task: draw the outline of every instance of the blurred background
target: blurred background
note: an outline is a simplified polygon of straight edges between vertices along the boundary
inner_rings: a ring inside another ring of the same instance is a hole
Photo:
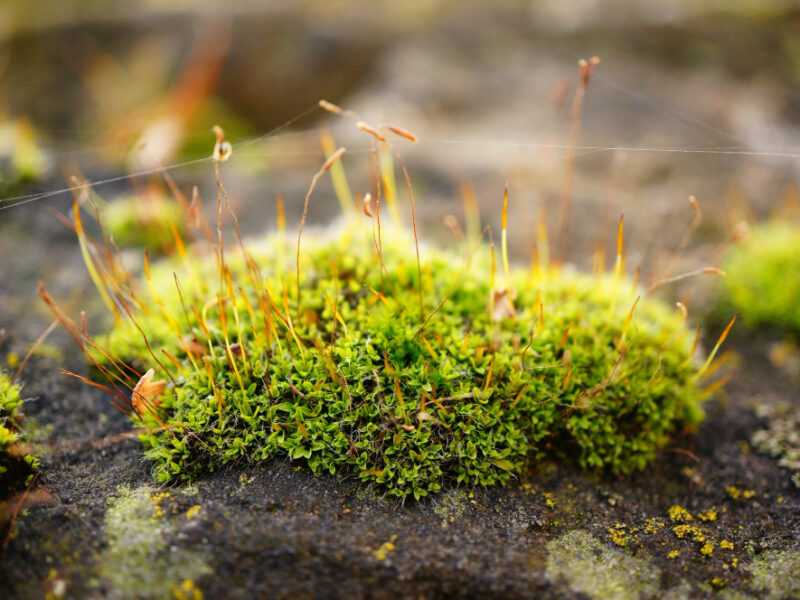
[[[253,234],[275,226],[275,196],[285,199],[289,227],[296,226],[310,179],[325,159],[320,136],[323,127],[349,152],[341,159],[355,195],[376,189],[371,160],[373,137],[354,127],[354,120],[319,109],[318,100],[328,99],[373,125],[390,124],[409,129],[418,141],[395,140],[412,177],[423,239],[452,240],[442,220],[449,213],[464,221],[464,196],[477,201],[483,221],[498,230],[504,184],[510,187],[510,241],[516,260],[528,260],[538,222],[547,222],[560,257],[588,269],[601,255],[612,261],[619,213],[625,211],[628,265],[648,265],[653,274],[671,255],[695,215],[687,198],[695,195],[704,216],[686,263],[706,264],[742,218],[757,219],[796,201],[800,148],[800,6],[795,2],[643,0],[436,1],[368,2],[147,0],[135,3],[104,0],[29,0],[0,3],[0,251],[5,255],[44,252],[49,260],[8,266],[1,288],[61,272],[47,244],[72,235],[48,209],[68,210],[72,193],[53,193],[85,178],[104,202],[168,193],[160,168],[165,169],[188,199],[195,184],[209,214],[217,196],[210,156],[214,142],[211,126],[221,124],[235,149],[221,174],[246,231]],[[341,212],[328,177],[323,179],[313,198],[309,219],[326,223]],[[600,57],[580,103],[578,60]],[[407,211],[409,203],[397,168],[400,205]],[[566,197],[571,211],[560,216]]]

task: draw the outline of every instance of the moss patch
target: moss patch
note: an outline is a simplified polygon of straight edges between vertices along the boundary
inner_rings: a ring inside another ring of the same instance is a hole
[[[744,321],[750,326],[767,325],[776,326],[789,331],[800,332],[800,311],[796,310],[800,302],[800,225],[786,220],[775,220],[752,228],[748,236],[734,246],[726,257],[723,267],[727,274],[723,281],[725,296],[723,302],[731,304],[740,312]]]
[[[152,191],[145,194],[121,198],[109,203],[104,203],[101,212],[101,218],[105,228],[113,237],[116,243],[122,246],[135,246],[146,247],[152,252],[162,253],[175,246],[175,237],[173,230],[179,233],[186,232],[185,212],[177,200],[168,197],[161,192]]]
[[[488,248],[482,249],[463,270],[461,255],[424,247],[418,276],[413,237],[384,224],[379,250],[371,224],[351,220],[340,229],[316,232],[303,241],[299,286],[293,245],[277,234],[250,248],[248,260],[229,250],[221,279],[216,259],[188,259],[185,265],[170,263],[152,269],[151,301],[134,324],[124,319],[105,342],[112,353],[145,370],[156,365],[138,329],[142,330],[171,381],[163,393],[153,380],[146,383],[153,397],[137,396],[139,417],[149,426],[170,429],[143,436],[159,480],[190,479],[232,460],[258,461],[281,455],[303,462],[315,473],[349,472],[391,494],[421,498],[449,482],[485,486],[504,483],[524,469],[526,461],[556,454],[574,460],[586,468],[624,472],[643,468],[676,430],[701,420],[695,366],[690,356],[692,338],[678,312],[633,290],[631,282],[611,274],[591,276],[567,270],[511,271],[505,289],[493,285]],[[136,302],[147,302],[147,291],[139,290]],[[176,289],[175,272],[181,282],[182,300]]]
[[[108,549],[103,555],[98,572],[106,597],[123,599],[136,598],[170,599],[174,597],[203,598],[193,579],[211,571],[204,556],[195,550],[172,544],[180,528],[167,513],[170,497],[170,492],[155,493],[148,487],[132,488],[121,485],[118,497],[110,501],[104,520],[104,533],[108,543]],[[175,518],[186,520],[183,514]]]
[[[21,424],[23,417],[19,410],[22,400],[19,388],[4,372],[0,371],[0,489],[11,491],[15,490],[23,481],[26,485],[33,476],[34,470],[38,467],[39,461],[26,447],[24,443],[25,438],[21,429]]]

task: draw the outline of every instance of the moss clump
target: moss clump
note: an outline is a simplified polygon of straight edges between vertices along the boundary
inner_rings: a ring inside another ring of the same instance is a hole
[[[48,161],[44,153],[38,144],[30,123],[26,118],[12,120],[0,112],[0,190],[4,193],[11,193],[23,189],[25,185],[42,177],[48,168]]]
[[[696,366],[690,358],[692,339],[678,312],[651,298],[642,297],[635,306],[631,282],[609,275],[590,276],[569,270],[545,269],[538,277],[523,269],[509,274],[510,291],[493,289],[489,253],[485,248],[461,271],[462,256],[433,248],[422,248],[421,309],[413,237],[384,223],[379,254],[371,223],[350,221],[338,230],[319,231],[303,239],[300,278],[296,288],[295,247],[279,234],[249,248],[250,261],[227,250],[224,277],[220,278],[216,259],[189,258],[188,264],[167,263],[152,269],[152,289],[159,296],[135,317],[170,381],[163,391],[134,397],[139,419],[161,430],[142,436],[158,480],[189,480],[230,461],[257,461],[279,456],[301,461],[315,473],[352,473],[392,495],[422,497],[451,482],[486,486],[505,483],[532,461],[558,454],[586,467],[622,473],[643,468],[676,430],[701,420]],[[157,367],[135,324],[122,319],[105,342],[111,352],[144,370]],[[136,301],[146,303],[147,293],[140,289]],[[183,300],[177,290],[174,273],[178,272]],[[494,310],[486,308],[491,294]]]
[[[4,372],[0,371],[0,488],[12,490],[18,482],[24,481],[26,485],[33,476],[33,472],[38,466],[38,458],[27,452],[22,444],[23,438],[20,428],[22,416],[19,411],[22,401],[19,389]]]
[[[800,225],[784,220],[774,220],[753,228],[747,236],[733,247],[724,261],[723,268],[728,275],[723,279],[724,293],[723,303],[733,305],[741,314],[745,322],[752,327],[766,325],[778,327],[789,331],[800,332],[800,245]]]
[[[162,253],[175,246],[175,235],[172,230],[183,234],[186,228],[185,224],[186,212],[178,201],[170,198],[157,191],[151,191],[147,193],[118,199],[112,202],[104,203],[101,212],[101,217],[105,228],[112,235],[115,242],[121,246],[132,246],[147,247],[151,252]]]

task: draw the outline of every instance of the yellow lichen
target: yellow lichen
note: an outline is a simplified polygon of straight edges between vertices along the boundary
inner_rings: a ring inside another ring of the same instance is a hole
[[[670,519],[674,522],[680,522],[684,523],[693,520],[692,514],[684,508],[678,505],[672,505],[668,510],[668,514]]]
[[[156,517],[163,517],[164,513],[160,503],[171,496],[170,492],[163,492],[161,493],[153,494],[150,498],[150,502],[154,509]]]
[[[697,526],[684,524],[673,527],[673,531],[678,538],[683,539],[689,537],[694,541],[700,543],[704,543],[707,541],[703,532]]]
[[[712,585],[712,586],[720,588],[725,586],[725,582],[720,578],[718,577],[714,577],[714,578],[709,581]]]
[[[174,586],[172,590],[174,598],[177,600],[203,600],[203,594],[201,590],[197,588],[193,580],[189,579],[185,579],[180,586]]]
[[[720,543],[720,548],[727,550],[733,550],[734,548],[734,544],[728,540],[727,539],[723,539]]]
[[[187,510],[186,515],[187,519],[191,519],[195,517],[202,508],[202,506],[200,505],[195,505],[193,506]]]
[[[623,547],[627,545],[629,539],[626,533],[626,526],[620,523],[616,523],[614,527],[608,529],[608,532],[611,539],[616,545]]]
[[[715,521],[717,518],[717,512],[713,508],[703,512],[697,514],[698,518],[703,521]]]
[[[753,498],[756,494],[755,490],[749,489],[742,489],[735,486],[726,486],[725,490],[729,497],[734,500],[745,499],[745,500]]]
[[[680,551],[677,549],[673,549],[675,550],[670,551],[667,556],[669,559],[673,559],[677,558],[680,554]]]
[[[390,538],[390,540],[385,542],[377,549],[373,552],[373,556],[378,560],[382,561],[386,559],[387,555],[395,549],[394,541],[397,539],[397,535],[393,534]]]
[[[644,527],[643,531],[647,534],[655,534],[661,529],[665,527],[664,522],[660,519],[656,517],[650,517],[644,520]]]
[[[714,546],[711,542],[707,542],[701,547],[700,551],[701,555],[709,557],[712,556],[714,551]]]

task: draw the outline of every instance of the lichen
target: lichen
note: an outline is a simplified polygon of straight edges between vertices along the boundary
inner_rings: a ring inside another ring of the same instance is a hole
[[[787,404],[775,407],[763,406],[759,408],[759,416],[768,419],[768,428],[754,432],[751,439],[752,444],[759,452],[778,459],[778,464],[791,472],[794,485],[800,488],[800,411],[797,407]]]
[[[381,544],[377,549],[373,551],[373,555],[377,560],[382,561],[386,560],[390,553],[394,551],[396,547],[394,542],[398,539],[396,534],[392,534],[389,539]]]
[[[586,595],[591,598],[631,600],[658,596],[661,572],[648,560],[630,555],[619,549],[606,547],[589,533],[575,529],[548,543],[547,574],[553,581],[563,580],[572,591]]]
[[[120,599],[136,598],[171,599],[179,592],[188,598],[202,597],[195,585],[194,579],[210,571],[205,555],[200,551],[173,544],[180,527],[169,515],[165,515],[165,504],[169,503],[169,493],[156,493],[148,486],[132,489],[128,486],[120,486],[117,497],[109,501],[104,520],[104,533],[109,548],[103,553],[98,573],[105,597]]]
[[[756,491],[751,489],[745,489],[732,485],[725,486],[725,490],[728,496],[733,500],[750,500],[756,496]]]
[[[668,510],[668,515],[670,519],[674,522],[679,522],[684,523],[693,520],[691,513],[684,508],[678,505],[672,505]]]
[[[717,511],[712,508],[705,511],[698,513],[697,516],[700,520],[705,522],[717,520]]]
[[[748,568],[752,575],[750,586],[754,589],[760,591],[762,598],[769,599],[795,598],[800,596],[800,553],[793,551],[766,551],[754,559]]]

